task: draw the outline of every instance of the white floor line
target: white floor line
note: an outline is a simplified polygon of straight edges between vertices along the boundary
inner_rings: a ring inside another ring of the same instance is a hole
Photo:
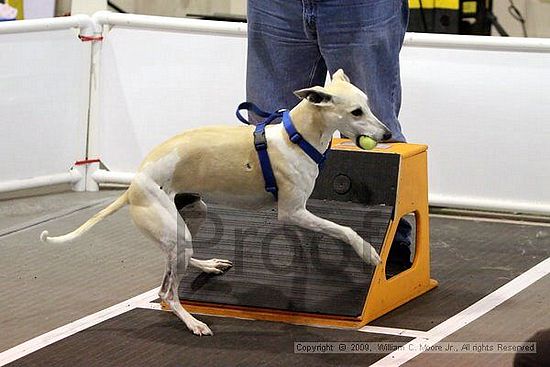
[[[135,306],[138,308],[142,308],[144,309],[157,310],[164,311],[160,303],[144,302],[143,302]]]
[[[468,221],[484,222],[497,223],[509,224],[518,225],[532,226],[543,227],[550,227],[550,222],[544,222],[530,221],[526,220],[524,221],[520,220],[508,219],[497,218],[483,217],[477,217],[474,215],[470,216],[466,216],[447,214],[430,214],[430,218],[444,218]]]
[[[428,339],[418,338],[411,341],[404,346],[403,350],[398,350],[388,355],[371,365],[376,367],[387,366],[400,366],[410,360],[421,354],[420,347],[426,348],[432,346],[490,311],[507,300],[511,298],[534,283],[550,273],[550,257],[543,261],[472,305],[454,316],[436,326],[427,332]]]
[[[144,302],[149,302],[159,297],[158,296],[159,287],[103,310],[90,315],[65,325],[27,341],[12,348],[0,353],[0,366],[3,366],[49,345],[90,327],[134,309],[140,304]]]
[[[417,338],[428,339],[428,332],[424,331],[407,329],[403,329],[387,327],[371,326],[368,325],[356,330],[362,332],[373,333],[389,335],[395,335],[400,336]]]

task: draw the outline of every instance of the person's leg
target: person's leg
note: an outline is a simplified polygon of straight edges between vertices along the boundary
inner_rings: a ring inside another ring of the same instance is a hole
[[[371,110],[393,133],[392,141],[405,141],[398,119],[398,115],[401,103],[401,92],[399,54],[403,41],[408,21],[408,5],[407,0],[326,0],[318,3],[317,27],[320,51],[331,74],[341,67],[348,76],[352,83],[364,91],[368,97]]]
[[[316,85],[323,85],[326,77],[326,67],[318,48],[315,30],[310,20],[310,9],[306,0],[272,0],[268,1],[258,0],[248,0],[247,16],[248,20],[247,98],[247,100],[255,103],[261,108],[268,111],[272,111],[282,108],[292,109],[299,101],[292,91]],[[259,121],[255,116],[250,116],[253,121]]]
[[[387,268],[389,274],[394,275],[402,271],[411,267],[411,251],[410,247],[412,242],[411,234],[412,230],[412,226],[407,219],[401,219],[398,225],[397,231],[392,243],[388,257],[389,268]]]
[[[317,29],[320,50],[331,74],[342,67],[352,83],[364,91],[369,99],[369,105],[374,114],[393,131],[392,141],[405,141],[398,118],[401,102],[401,88],[399,56],[408,22],[408,0],[327,0],[318,3]],[[405,219],[401,219],[389,256],[389,262],[396,266],[397,271],[410,267],[411,224]]]

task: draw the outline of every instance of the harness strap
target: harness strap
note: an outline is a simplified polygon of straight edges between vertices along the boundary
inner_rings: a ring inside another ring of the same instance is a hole
[[[265,124],[265,125],[269,124],[276,119],[282,117],[284,109],[281,109],[272,113],[267,112],[262,110],[252,102],[244,102],[238,105],[236,113],[236,117],[242,122],[250,126],[250,121],[243,117],[240,112],[242,110],[247,110],[265,119],[261,123]]]
[[[283,124],[291,142],[298,145],[309,157],[319,165],[321,165],[325,161],[328,150],[324,153],[321,153],[306,140],[303,137],[296,129],[292,122],[288,111],[283,112]]]
[[[265,190],[273,195],[276,202],[278,199],[278,188],[275,176],[272,168],[267,149],[268,147],[267,140],[265,134],[265,127],[278,118],[281,118],[283,114],[283,110],[281,110],[271,113],[264,111],[251,102],[244,102],[238,105],[236,113],[237,118],[242,122],[249,125],[251,123],[241,115],[240,110],[247,110],[265,119],[257,124],[253,134],[254,140],[254,145],[257,152],[265,184]]]
[[[264,128],[278,118],[282,118],[283,124],[291,142],[298,145],[305,153],[321,167],[326,158],[327,153],[330,148],[325,153],[321,153],[301,136],[297,131],[291,119],[288,111],[283,109],[270,113],[262,110],[254,104],[250,102],[244,102],[238,105],[236,113],[237,118],[246,125],[251,123],[243,117],[240,112],[242,110],[248,110],[265,119],[257,124],[253,134],[254,140],[254,145],[257,152],[265,184],[265,190],[274,196],[276,202],[278,199],[278,189],[276,179],[271,164],[267,150],[268,146]]]
[[[265,134],[265,127],[268,124],[261,123],[257,125],[253,134],[254,138],[254,143],[258,156],[265,184],[265,190],[273,195],[276,202],[278,199],[278,189],[276,179],[274,175],[269,156],[267,149],[267,140]]]

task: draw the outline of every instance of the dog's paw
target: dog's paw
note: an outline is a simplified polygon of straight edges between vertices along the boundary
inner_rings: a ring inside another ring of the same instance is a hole
[[[47,241],[49,234],[47,230],[45,230],[41,233],[40,238],[40,240],[45,243],[47,243]]]
[[[198,336],[203,336],[203,335],[207,336],[211,336],[214,334],[213,333],[209,327],[204,323],[198,320],[194,319],[187,324],[187,326],[192,333]]]
[[[233,265],[231,261],[222,259],[209,259],[211,260],[206,260],[201,263],[201,270],[206,273],[215,274],[221,274],[231,268]]]
[[[381,263],[381,259],[379,255],[375,249],[371,246],[371,251],[370,264],[373,264],[371,265],[376,266],[380,264]]]
[[[369,242],[365,241],[363,243],[363,249],[361,255],[362,259],[367,263],[372,265],[375,266],[379,265],[381,263],[381,259],[379,255]]]

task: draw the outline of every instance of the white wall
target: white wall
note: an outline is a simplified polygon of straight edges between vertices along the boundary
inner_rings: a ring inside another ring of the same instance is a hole
[[[104,164],[111,170],[133,172],[148,151],[167,138],[189,128],[212,124],[237,124],[233,109],[245,99],[244,81],[246,68],[246,41],[245,37],[218,36],[114,27],[107,36],[103,44],[101,63],[98,142],[98,152]]]
[[[53,17],[55,9],[55,0],[24,0],[24,18],[27,19],[46,18]]]
[[[246,0],[176,0],[168,1],[132,0],[114,0],[112,2],[129,13],[177,17],[183,17],[189,14],[223,14],[246,15]],[[69,1],[67,0],[57,0],[60,1]]]
[[[550,0],[528,0],[526,11],[525,15],[527,20],[527,30],[528,36],[535,37],[550,37]]]
[[[72,29],[55,31],[9,34],[0,34],[0,63],[2,67],[0,87],[0,125],[2,129],[0,136],[0,182],[9,181],[68,172],[74,162],[85,157],[88,102],[89,90],[90,44],[81,42],[77,37],[77,32]]]
[[[516,7],[521,13],[526,21],[526,29],[529,37],[550,37],[550,2],[547,0],[512,0]],[[512,17],[508,9],[510,5],[509,0],[497,0],[493,2],[493,11],[496,16],[503,27],[511,36],[523,37],[522,24]],[[493,28],[491,33],[498,36],[498,32]]]
[[[411,142],[421,142],[429,145],[430,200],[432,204],[486,209],[490,208],[504,210],[550,212],[550,162],[550,147],[547,141],[550,136],[550,51],[550,41],[546,47],[546,52],[520,50],[513,47],[469,47],[470,37],[465,37],[465,44],[459,47],[443,43],[438,47],[419,45],[412,38],[402,52],[403,109],[400,118],[405,134]]]

